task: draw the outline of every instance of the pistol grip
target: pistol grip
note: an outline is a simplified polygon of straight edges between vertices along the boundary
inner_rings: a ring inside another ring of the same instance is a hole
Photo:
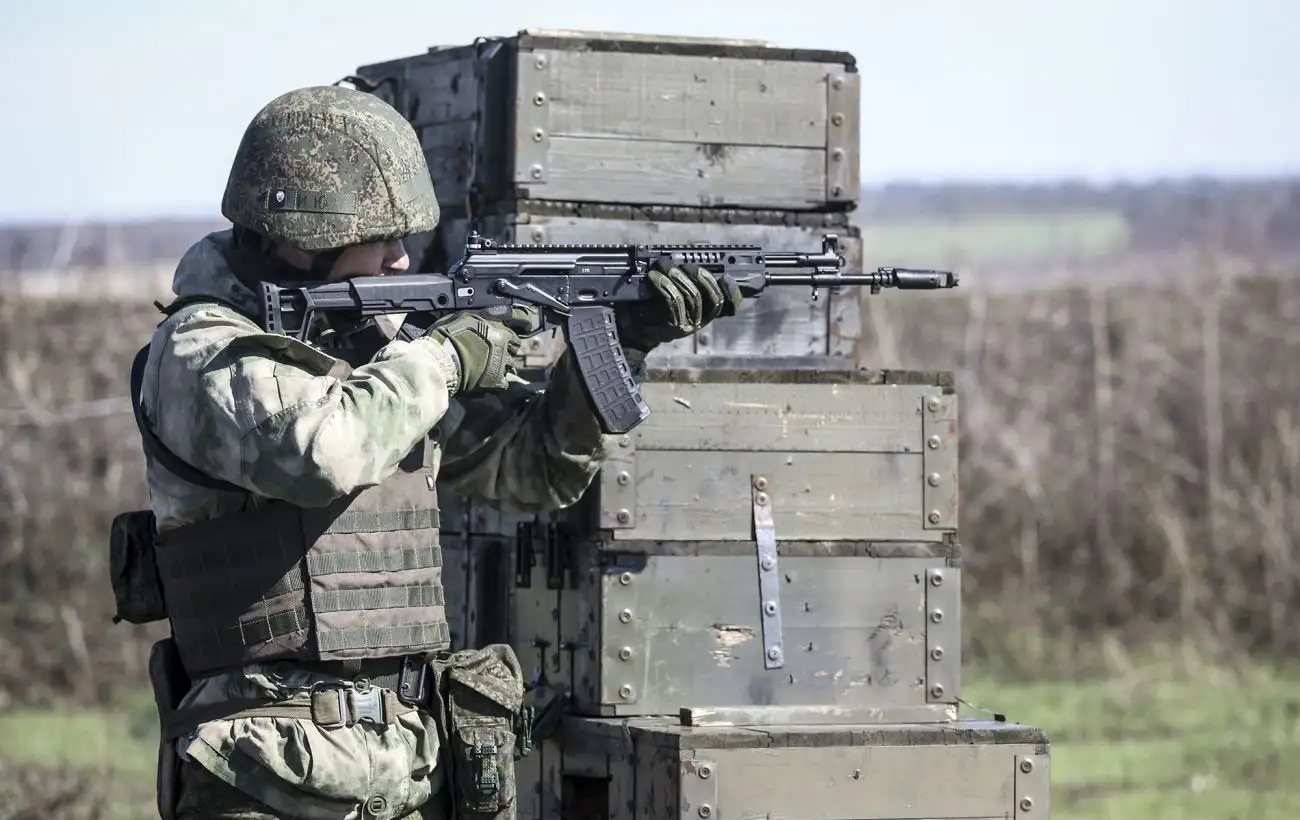
[[[607,434],[625,434],[649,417],[650,412],[633,378],[617,334],[614,310],[604,305],[573,306],[565,327],[566,341],[574,356],[584,389],[594,408],[603,432]]]

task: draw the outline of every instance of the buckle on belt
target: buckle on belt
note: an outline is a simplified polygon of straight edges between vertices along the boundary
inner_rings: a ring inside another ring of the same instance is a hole
[[[400,702],[409,706],[425,706],[429,699],[430,694],[429,690],[430,678],[427,665],[422,656],[409,655],[402,657],[402,665],[399,677],[397,692],[397,697]]]
[[[335,729],[348,727],[360,723],[370,723],[376,725],[387,725],[392,717],[388,712],[384,689],[370,685],[358,686],[351,683],[341,683],[322,681],[313,684],[310,689],[312,721],[323,729]]]

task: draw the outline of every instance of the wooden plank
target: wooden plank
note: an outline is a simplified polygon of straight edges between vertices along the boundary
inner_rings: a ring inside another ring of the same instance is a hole
[[[717,800],[712,811],[722,817],[803,818],[807,820],[922,818],[961,818],[965,820],[1002,820],[1023,815],[1014,805],[1015,756],[1034,753],[1034,746],[956,744],[913,746],[850,746],[779,749],[710,749],[717,776]],[[1036,804],[1032,816],[1040,815]]]
[[[419,130],[421,142],[439,203],[446,205],[465,206],[474,159],[474,140],[478,124],[471,119],[423,126]]]
[[[847,540],[825,541],[785,541],[779,544],[780,556],[833,558],[842,557],[867,558],[939,558],[950,562],[960,559],[960,543],[953,539],[947,541],[917,542],[895,541],[859,541]],[[614,542],[596,542],[595,547],[606,554],[633,555],[653,555],[687,557],[704,556],[755,556],[754,541],[620,541]]]
[[[528,168],[516,168],[516,179],[531,197],[539,199],[696,206],[808,209],[825,203],[825,157],[822,149],[753,146],[699,142],[692,143],[551,136],[543,184],[532,184]]]
[[[955,708],[944,705],[927,704],[888,708],[852,706],[773,706],[769,705],[708,707],[684,707],[679,714],[682,726],[699,727],[755,727],[792,725],[811,726],[852,724],[945,722],[955,717]]]
[[[613,51],[623,53],[644,53],[679,56],[698,56],[722,59],[745,59],[829,63],[850,68],[856,65],[856,58],[849,52],[822,49],[788,48],[763,40],[672,35],[650,35],[621,32],[562,29],[525,29],[514,39],[521,49],[531,51],[551,49],[590,51]]]
[[[697,335],[695,352],[702,355],[715,354],[763,356],[778,355],[808,356],[826,354],[829,334],[828,310],[829,302],[824,298],[812,300],[810,290],[782,288],[769,290],[757,299],[748,300],[735,316],[721,318]]]
[[[717,749],[794,750],[841,747],[895,747],[908,748],[958,745],[981,747],[991,752],[1001,749],[1020,755],[1016,747],[1029,746],[1042,756],[1049,751],[1049,739],[1041,728],[1028,725],[962,717],[942,723],[854,724],[748,728],[742,727],[682,727],[679,713],[661,716],[637,716],[617,718],[571,716],[565,719],[565,740],[591,748],[621,748],[628,738],[638,747],[671,750],[684,755],[710,755]]]
[[[918,386],[879,387],[868,385],[730,383],[682,384],[647,382],[641,391],[653,414],[631,433],[638,454],[651,450],[693,451],[698,450],[819,452],[920,452],[923,446],[921,412],[925,395],[938,393],[937,389]]]
[[[549,96],[551,136],[625,139],[734,145],[825,148],[827,115],[827,73],[836,67],[823,64],[603,52],[550,50],[521,55],[521,70],[534,70],[538,56],[544,59],[542,90]]]
[[[501,534],[514,535],[518,524],[535,520],[534,514],[504,512],[480,501],[456,495],[443,484],[439,484],[437,490],[441,518],[444,530],[462,534],[466,533],[491,537]]]
[[[936,559],[782,558],[780,599],[785,662],[781,669],[765,670],[760,620],[762,616],[753,557],[651,557],[626,577],[614,566],[602,579],[600,692],[603,703],[616,707],[620,714],[677,714],[682,707],[757,706],[831,706],[881,708],[925,705],[925,629],[923,576]]]
[[[920,453],[828,453],[713,451],[638,451],[632,478],[636,488],[636,507],[631,527],[610,532],[618,540],[750,540],[752,536],[749,475],[760,474],[769,478],[777,540],[897,540],[928,542],[943,540],[944,532],[924,528],[922,457]]]
[[[473,119],[479,114],[479,81],[476,75],[476,61],[471,58],[450,59],[446,56],[424,55],[412,59],[408,67],[406,81],[411,100],[416,104],[408,117],[417,128],[424,125]]]

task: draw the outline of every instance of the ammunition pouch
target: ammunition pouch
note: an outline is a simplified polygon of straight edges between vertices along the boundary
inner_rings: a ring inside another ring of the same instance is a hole
[[[119,514],[114,519],[111,526],[109,542],[111,583],[116,603],[116,613],[113,618],[114,624],[123,621],[139,625],[167,619],[167,612],[162,585],[155,561],[156,522],[153,512],[148,510],[138,510]]]
[[[175,820],[180,790],[181,761],[176,751],[175,736],[168,730],[177,709],[190,688],[191,683],[184,669],[177,646],[168,638],[156,642],[151,649],[148,661],[148,672],[160,726],[157,766],[157,806],[161,820]]]
[[[523,707],[524,690],[522,669],[510,646],[495,643],[482,649],[440,653],[429,661],[433,674],[432,710],[442,733],[443,757],[455,820],[515,820],[517,809],[515,761],[526,753],[530,743],[531,715]]]

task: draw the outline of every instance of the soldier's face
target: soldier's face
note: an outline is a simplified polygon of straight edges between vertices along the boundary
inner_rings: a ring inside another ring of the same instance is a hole
[[[409,267],[409,258],[401,240],[393,240],[385,242],[377,242],[349,247],[337,259],[328,277],[329,281],[338,281],[357,276],[373,276],[391,272],[405,272]]]

